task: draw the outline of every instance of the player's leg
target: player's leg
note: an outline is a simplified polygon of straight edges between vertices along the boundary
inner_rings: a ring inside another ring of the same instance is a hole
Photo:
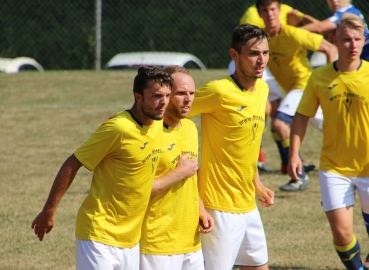
[[[266,125],[269,118],[273,118],[280,104],[282,97],[277,84],[274,77],[269,70],[268,67],[266,67],[262,77],[264,81],[266,81],[269,87],[269,92],[268,99],[266,105],[265,123]],[[258,161],[258,166],[259,170],[264,171],[268,171],[268,167],[266,162],[265,155],[261,146]]]
[[[120,248],[103,244],[93,241],[84,240],[76,239],[76,270],[87,270],[91,269],[100,270],[139,270],[139,246],[137,245],[132,248]]]
[[[281,172],[285,174],[287,171],[288,160],[289,158],[288,154],[290,143],[289,139],[290,129],[290,123],[287,122],[292,122],[293,117],[286,114],[282,112],[277,112],[275,116],[272,121],[272,135],[275,142],[277,146],[281,160]]]
[[[362,213],[367,232],[368,236],[369,234],[369,177],[364,177],[362,178],[357,178],[353,180],[358,192],[360,198],[362,210]],[[369,254],[368,254],[364,263],[365,269],[369,269]]]
[[[184,254],[168,255],[160,255],[144,254],[140,254],[140,270],[182,270],[182,266],[184,258]],[[203,262],[202,260],[202,264],[203,266]]]
[[[272,122],[272,129],[273,137],[276,143],[281,157],[282,163],[282,169],[281,167],[282,174],[287,167],[289,159],[290,135],[290,126],[303,92],[302,90],[291,90],[282,101]],[[305,173],[304,167],[302,167],[302,173],[298,174],[300,181],[292,179],[286,184],[281,186],[280,189],[284,191],[295,191],[304,190],[308,188],[309,184],[307,176]]]
[[[206,234],[201,234],[202,251],[203,253],[205,264],[205,270],[232,269],[240,247],[245,231],[246,225],[244,220],[242,214],[237,214],[208,209],[207,210],[214,220],[214,230]]]
[[[268,268],[268,254],[267,247],[264,230],[258,209],[256,209],[248,213],[244,214],[247,226],[245,232],[242,243],[235,262],[235,265],[239,266],[239,270],[252,270],[250,269],[267,270]]]
[[[266,172],[269,170],[267,165],[265,155],[263,149],[262,151],[262,146],[260,146],[259,155],[257,165],[259,171],[263,171]],[[269,101],[267,100],[266,106],[265,119],[265,126],[271,112],[271,105]],[[264,128],[263,137],[261,138],[264,138],[264,134],[266,130],[266,125]]]
[[[360,246],[358,241],[353,233],[353,208],[355,197],[355,187],[351,178],[323,171],[319,171],[322,202],[323,207],[330,225],[333,236],[334,247],[343,264],[350,270],[356,270],[361,268],[362,264],[360,256]]]

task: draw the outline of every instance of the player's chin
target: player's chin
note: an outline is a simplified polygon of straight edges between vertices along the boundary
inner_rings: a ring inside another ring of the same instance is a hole
[[[164,116],[164,113],[158,113],[154,115],[150,115],[152,116],[150,118],[154,120],[162,120]]]

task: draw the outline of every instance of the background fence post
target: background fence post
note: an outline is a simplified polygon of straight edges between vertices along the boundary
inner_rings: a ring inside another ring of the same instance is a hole
[[[96,38],[95,51],[95,70],[97,70],[97,71],[101,69],[101,45],[102,37],[101,33],[102,17],[102,0],[96,0],[96,35],[95,40]]]

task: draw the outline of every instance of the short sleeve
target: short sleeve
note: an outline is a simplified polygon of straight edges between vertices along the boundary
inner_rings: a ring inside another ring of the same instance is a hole
[[[317,90],[314,84],[314,75],[311,75],[309,79],[297,109],[296,112],[302,115],[309,117],[314,117],[319,106],[319,100],[317,94]]]
[[[92,170],[100,163],[103,158],[119,148],[122,140],[122,136],[124,136],[124,131],[120,125],[118,120],[113,118],[108,120],[99,127],[84,144],[77,149],[74,153],[75,156],[87,169]]]
[[[191,107],[188,117],[190,118],[203,113],[211,113],[217,111],[220,105],[220,102],[223,96],[223,91],[224,91],[221,87],[215,80],[206,84],[200,88],[196,90],[195,95],[194,101]]]

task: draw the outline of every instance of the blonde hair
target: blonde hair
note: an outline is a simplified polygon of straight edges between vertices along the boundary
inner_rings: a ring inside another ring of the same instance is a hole
[[[343,27],[348,27],[346,28],[353,29],[359,31],[363,33],[364,31],[364,26],[365,28],[364,22],[360,17],[354,14],[349,13],[345,13],[337,24],[337,30],[338,30]]]

